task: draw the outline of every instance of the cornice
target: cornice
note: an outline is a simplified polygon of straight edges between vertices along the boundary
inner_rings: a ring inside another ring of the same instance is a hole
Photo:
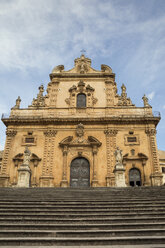
[[[117,116],[119,117],[89,117],[65,117],[61,118],[48,117],[50,118],[38,117],[23,117],[17,118],[19,117],[13,118],[15,117],[6,118],[2,118],[3,123],[7,126],[12,125],[21,125],[25,124],[40,125],[46,125],[50,124],[57,125],[66,124],[64,125],[71,124],[75,124],[79,123],[95,125],[96,124],[113,124],[117,125],[124,124],[154,124],[156,127],[159,122],[161,118],[160,117],[146,116],[147,117],[141,116],[125,116],[127,117],[121,116],[123,117]]]
[[[89,73],[85,74],[75,73],[53,73],[49,74],[51,81],[54,78],[81,78],[79,79],[84,78],[115,78],[115,73]]]

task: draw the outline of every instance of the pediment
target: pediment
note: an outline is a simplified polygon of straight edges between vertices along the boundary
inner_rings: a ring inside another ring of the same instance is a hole
[[[141,153],[139,153],[135,156],[130,155],[132,156],[130,156],[128,153],[124,155],[123,158],[125,160],[148,160],[148,158],[145,154]]]
[[[91,67],[91,59],[87,58],[83,53],[80,57],[75,59],[74,62],[75,63],[73,68],[67,71],[64,70],[64,65],[59,65],[53,68],[52,73],[53,74],[57,74],[61,73],[66,74],[74,73],[83,74],[89,73],[93,74],[94,73],[98,74],[103,73],[108,73],[112,74],[113,73],[111,67],[110,67],[107,65],[101,65],[101,70],[97,70]]]
[[[65,138],[58,144],[62,147],[67,146],[91,146],[89,147],[97,146],[97,147],[101,146],[102,143],[94,137],[92,136],[88,136],[88,139],[86,139],[83,137],[77,137],[74,139],[73,140],[73,136],[69,136]]]

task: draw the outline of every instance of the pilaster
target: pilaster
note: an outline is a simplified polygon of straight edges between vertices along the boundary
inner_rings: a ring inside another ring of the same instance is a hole
[[[12,142],[14,138],[17,133],[17,131],[13,129],[7,129],[6,134],[6,139],[5,148],[2,161],[2,166],[0,178],[0,186],[7,187],[9,184],[9,175],[7,173],[7,168],[9,159],[9,155],[11,150]]]
[[[48,130],[44,131],[45,138],[44,149],[43,164],[42,171],[42,175],[40,178],[40,186],[43,187],[52,187],[54,186],[53,179],[54,181],[53,172],[54,154],[55,137],[57,132],[56,130],[52,129],[46,129]]]
[[[96,146],[94,146],[92,150],[93,154],[93,176],[92,183],[92,187],[97,187],[98,186],[97,171],[97,157],[98,147]]]
[[[61,184],[61,187],[68,187],[67,174],[67,162],[68,148],[69,147],[65,146],[63,148],[63,174],[61,182],[60,186]]]
[[[107,128],[104,132],[106,136],[106,142],[107,158],[107,168],[106,185],[107,187],[114,186],[115,184],[115,177],[113,172],[114,170],[115,162],[114,153],[116,149],[116,136],[118,132],[117,130],[113,129]]]
[[[156,129],[154,128],[147,128],[146,131],[147,136],[149,137],[149,141],[151,150],[152,162],[152,164],[153,168],[152,166],[151,182],[153,186],[158,186],[162,185],[162,177],[163,177],[161,172],[160,170],[158,154],[157,150],[156,137]]]

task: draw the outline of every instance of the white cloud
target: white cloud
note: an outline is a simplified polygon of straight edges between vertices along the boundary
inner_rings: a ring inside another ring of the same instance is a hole
[[[150,99],[148,100],[152,100],[155,95],[155,92],[153,90],[151,93],[147,94],[147,97]]]

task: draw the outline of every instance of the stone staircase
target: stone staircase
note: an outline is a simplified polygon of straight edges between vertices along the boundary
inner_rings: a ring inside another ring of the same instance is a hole
[[[93,188],[85,189],[63,188],[0,188],[0,246],[30,246],[28,247],[37,246],[81,246],[86,247],[92,246],[129,247],[165,247],[165,186],[160,187],[112,188]]]

